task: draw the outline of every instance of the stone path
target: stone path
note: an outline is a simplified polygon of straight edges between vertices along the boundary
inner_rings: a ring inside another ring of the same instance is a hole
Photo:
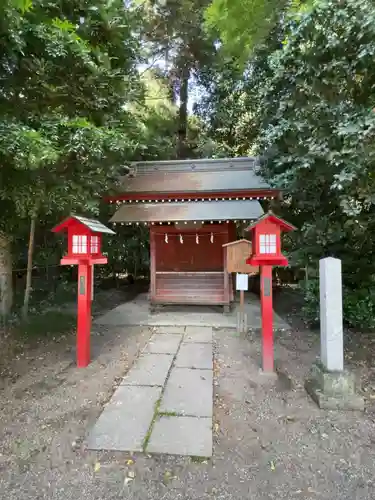
[[[133,451],[207,457],[212,457],[213,374],[213,332],[211,327],[177,326],[165,326],[157,329],[136,362],[123,379],[92,430],[88,439],[88,448],[95,450],[124,451]]]
[[[237,328],[237,313],[239,310],[239,303],[234,304],[233,311],[229,314],[223,314],[222,308],[213,306],[176,306],[166,307],[153,314],[150,313],[150,308],[149,299],[147,294],[140,294],[133,300],[120,305],[103,315],[95,319],[94,324],[110,326],[140,325],[147,326],[165,326],[170,327],[176,325],[183,327],[187,325],[223,328]],[[261,310],[259,298],[252,294],[247,294],[245,302],[245,310],[248,320],[248,324],[251,329],[257,329],[261,328]],[[273,318],[274,322],[274,329],[290,329],[290,326],[279,316],[274,312]]]

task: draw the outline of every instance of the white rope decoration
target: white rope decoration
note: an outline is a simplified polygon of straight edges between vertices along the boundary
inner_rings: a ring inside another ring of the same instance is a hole
[[[168,236],[166,232],[165,237],[165,243],[168,243]]]
[[[183,238],[181,234],[179,235],[180,239],[180,243],[183,244]]]

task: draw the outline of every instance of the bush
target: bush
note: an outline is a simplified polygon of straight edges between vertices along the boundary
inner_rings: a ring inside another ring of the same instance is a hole
[[[301,287],[303,291],[304,299],[305,304],[302,309],[302,312],[305,319],[310,325],[315,326],[319,323],[320,314],[319,309],[319,279],[311,279],[306,283],[305,281],[301,282]]]
[[[370,287],[359,289],[351,289],[345,286],[343,289],[343,315],[344,323],[348,326],[361,329],[375,329],[375,288]],[[309,324],[316,326],[319,322],[319,279],[309,280],[308,284],[303,286],[305,304],[302,311],[305,318]]]

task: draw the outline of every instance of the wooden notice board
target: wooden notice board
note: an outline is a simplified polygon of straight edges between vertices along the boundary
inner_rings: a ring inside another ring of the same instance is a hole
[[[224,250],[226,253],[225,257],[226,267],[227,272],[232,273],[239,273],[243,274],[254,275],[259,273],[259,267],[246,264],[246,259],[251,255],[252,251],[252,245],[250,241],[243,239],[235,241],[223,245]]]

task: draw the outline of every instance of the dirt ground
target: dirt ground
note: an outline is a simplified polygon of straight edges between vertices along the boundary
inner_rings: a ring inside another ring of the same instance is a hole
[[[275,350],[280,373],[277,383],[270,383],[259,374],[260,340],[256,332],[245,336],[222,330],[215,332],[215,386],[214,457],[209,460],[176,457],[97,453],[85,449],[85,438],[116,386],[152,333],[148,328],[105,329],[96,327],[92,333],[93,361],[88,368],[79,370],[74,365],[74,335],[70,333],[56,340],[48,340],[18,351],[12,362],[2,366],[0,400],[0,499],[101,500],[123,499],[146,500],[211,499],[226,500],[250,498],[257,500],[269,499],[368,500],[375,498],[375,405],[375,382],[373,364],[372,336],[363,337],[360,342],[348,333],[346,361],[362,380],[366,402],[366,412],[331,412],[319,410],[309,398],[303,387],[305,375],[319,352],[319,335],[294,325],[294,330],[277,333]]]

